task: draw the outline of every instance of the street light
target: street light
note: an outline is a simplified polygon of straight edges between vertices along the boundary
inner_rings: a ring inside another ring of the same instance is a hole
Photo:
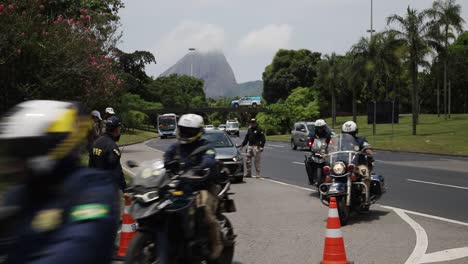
[[[373,121],[373,144],[375,144],[376,126],[376,113],[377,109],[376,104],[376,94],[375,90],[376,88],[374,86],[374,92],[373,90],[374,98],[374,102]],[[375,31],[373,28],[373,0],[370,0],[371,2],[370,22],[370,30],[367,30],[368,33],[370,33],[370,43],[372,40],[373,34]]]
[[[191,77],[193,77],[193,55],[192,51],[194,51],[197,49],[193,48],[189,48],[189,52],[192,53],[191,56],[191,68],[190,66]]]

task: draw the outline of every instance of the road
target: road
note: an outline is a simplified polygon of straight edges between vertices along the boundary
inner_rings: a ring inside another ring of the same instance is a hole
[[[389,190],[381,200],[373,207],[370,215],[363,216],[355,215],[348,226],[343,228],[349,258],[357,263],[403,263],[407,264],[430,263],[468,263],[468,213],[464,204],[468,197],[468,160],[464,158],[380,151],[376,151],[376,171],[385,176]],[[318,200],[316,192],[307,185],[303,161],[307,151],[294,151],[289,148],[289,144],[282,142],[267,142],[262,160],[262,174],[271,178],[266,180],[249,179],[243,184],[234,185],[235,198],[239,211],[231,216],[239,234],[238,249],[236,255],[236,263],[303,263],[307,260],[317,263],[323,249],[323,235],[327,209]],[[164,152],[175,139],[149,141],[147,146]],[[240,143],[244,134],[239,138],[232,138],[236,143]]]

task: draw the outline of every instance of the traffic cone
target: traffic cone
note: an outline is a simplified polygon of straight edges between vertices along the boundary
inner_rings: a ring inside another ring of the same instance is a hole
[[[129,199],[125,199],[125,206],[124,213],[122,217],[122,224],[120,236],[120,240],[119,247],[117,255],[114,259],[124,259],[126,255],[127,250],[131,240],[136,233],[137,228],[137,224],[135,220],[130,216],[129,211],[129,207],[131,206],[131,202]]]
[[[337,207],[336,198],[331,196],[329,204],[329,210],[327,222],[327,227],[325,241],[324,251],[323,256],[323,260],[319,263],[324,264],[351,264],[354,263],[347,260],[345,249],[344,242],[341,231],[341,226],[338,212]]]

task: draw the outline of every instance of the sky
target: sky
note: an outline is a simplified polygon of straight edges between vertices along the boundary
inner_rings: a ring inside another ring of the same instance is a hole
[[[152,52],[155,56],[157,63],[147,66],[147,73],[151,76],[157,76],[175,63],[187,53],[189,48],[195,48],[199,51],[219,50],[223,51],[235,74],[237,82],[241,83],[246,81],[261,80],[264,69],[271,61],[278,49],[299,49],[303,48],[324,53],[334,52],[342,54],[348,51],[360,38],[369,34],[365,32],[370,28],[371,0],[163,0],[123,0],[126,6],[120,12],[123,35],[119,47],[126,52],[132,52],[136,50],[144,50]],[[427,0],[373,0],[373,28],[378,31],[386,30],[386,17],[395,14],[404,15],[408,6],[420,10],[429,8],[433,1]],[[456,0],[462,7],[462,16],[468,23],[468,0]]]

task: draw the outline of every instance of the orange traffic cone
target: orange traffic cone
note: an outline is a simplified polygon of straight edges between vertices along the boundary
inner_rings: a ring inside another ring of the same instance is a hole
[[[129,199],[125,199],[125,206],[124,213],[122,219],[122,224],[120,236],[120,240],[118,252],[116,258],[117,259],[121,259],[125,258],[127,249],[128,249],[129,244],[134,235],[136,234],[137,224],[133,218],[129,215],[129,207],[131,206],[131,202]]]
[[[321,264],[351,264],[354,262],[348,262],[346,255],[345,249],[344,242],[341,231],[341,226],[337,208],[336,198],[331,196],[329,204],[329,209],[325,242],[323,257]]]

